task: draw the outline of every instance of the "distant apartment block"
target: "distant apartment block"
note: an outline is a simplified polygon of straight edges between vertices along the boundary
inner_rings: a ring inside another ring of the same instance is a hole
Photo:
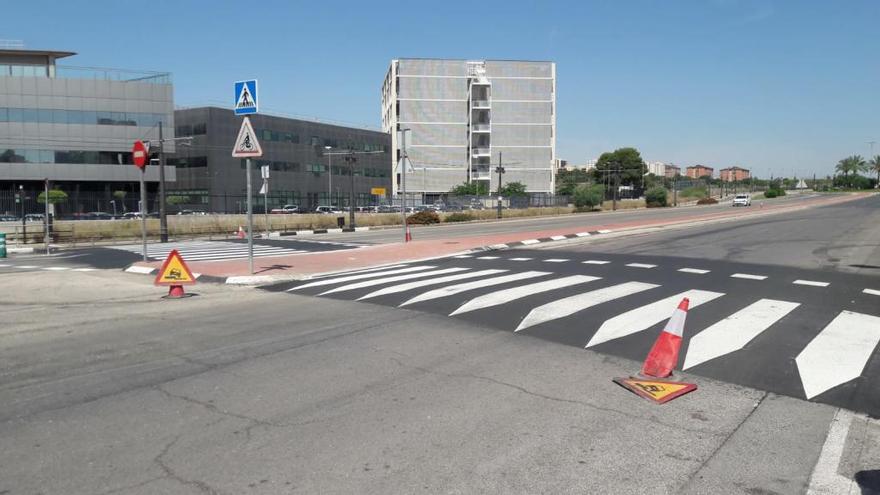
[[[681,175],[681,168],[677,166],[668,163],[665,167],[664,173],[665,177],[670,178],[674,178],[677,176]]]
[[[528,192],[554,192],[556,157],[556,66],[554,62],[530,61],[411,59],[392,60],[382,86],[382,130],[391,134],[394,173],[393,192],[398,195],[401,183],[398,161],[401,155],[400,130],[409,129],[406,146],[409,159],[417,173],[407,177],[407,190],[433,195],[445,193],[457,185],[473,181],[485,181],[493,192],[498,186],[497,164],[501,162],[505,171],[501,180],[505,183],[517,181],[525,184]]]
[[[740,181],[750,178],[750,171],[746,169],[736,166],[726,168],[720,170],[720,179],[725,182],[731,182]]]
[[[714,168],[701,165],[697,165],[695,166],[690,166],[686,168],[686,173],[687,177],[694,179],[698,179],[703,177],[707,177],[711,178],[714,174]]]

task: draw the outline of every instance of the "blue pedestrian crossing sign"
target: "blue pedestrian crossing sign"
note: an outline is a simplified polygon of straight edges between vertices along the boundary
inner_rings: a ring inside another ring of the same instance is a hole
[[[241,115],[254,114],[258,113],[257,84],[257,79],[252,80],[240,81],[234,83],[234,111],[235,115]]]

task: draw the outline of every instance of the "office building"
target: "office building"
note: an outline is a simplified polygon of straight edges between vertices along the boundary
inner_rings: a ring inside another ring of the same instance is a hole
[[[259,192],[262,183],[260,169],[266,164],[270,170],[268,201],[270,209],[293,203],[310,210],[320,205],[348,206],[351,185],[358,205],[369,205],[386,202],[384,196],[372,194],[374,188],[384,188],[390,194],[391,184],[390,135],[384,132],[270,115],[261,113],[249,116],[264,154],[252,160],[253,192],[258,211],[262,211],[263,197]],[[176,169],[177,182],[168,191],[171,211],[185,209],[218,213],[238,213],[246,211],[246,185],[245,160],[231,157],[231,152],[242,121],[230,108],[200,107],[176,110],[175,115],[177,136],[192,136],[190,146],[179,145],[177,154],[168,160]],[[346,160],[344,152],[355,151],[355,161]]]
[[[720,169],[720,179],[725,182],[734,182],[739,181],[750,178],[750,171],[746,169],[736,166]]]
[[[407,154],[415,171],[407,181],[408,192],[436,195],[446,193],[456,186],[471,181],[484,181],[492,192],[498,189],[497,167],[500,162],[505,170],[501,182],[522,182],[531,193],[553,193],[556,152],[556,66],[554,62],[530,61],[411,59],[392,60],[382,86],[382,126],[391,136],[391,145],[394,152],[390,158],[395,170],[393,185],[395,195],[400,191],[401,171],[397,170],[401,145],[397,131],[407,128]]]
[[[698,165],[694,166],[690,166],[686,168],[686,176],[692,179],[697,179],[705,177],[712,178],[714,173],[714,168],[702,165]]]
[[[164,137],[173,137],[173,92],[170,74],[163,73],[110,69],[79,68],[59,65],[55,61],[73,56],[74,52],[24,49],[17,47],[0,47],[0,211],[20,215],[24,205],[24,213],[41,212],[44,206],[35,201],[46,180],[68,194],[68,201],[59,207],[62,216],[91,211],[136,211],[138,207],[140,170],[132,165],[130,153],[134,140],[158,138],[158,124],[164,123]],[[147,168],[148,188],[154,192],[159,175],[157,166]],[[175,169],[166,166],[166,180],[175,181]],[[23,204],[16,202],[19,190],[24,194]],[[149,209],[156,211],[152,200]]]

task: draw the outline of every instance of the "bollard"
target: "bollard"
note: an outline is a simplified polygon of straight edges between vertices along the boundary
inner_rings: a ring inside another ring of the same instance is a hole
[[[6,241],[6,234],[4,233],[0,233],[0,258],[6,258],[7,256]]]

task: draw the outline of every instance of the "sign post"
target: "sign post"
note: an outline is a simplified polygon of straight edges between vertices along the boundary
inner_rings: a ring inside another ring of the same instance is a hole
[[[238,136],[233,149],[232,156],[236,158],[246,158],[246,183],[247,205],[247,219],[248,257],[250,274],[254,274],[253,261],[253,207],[252,188],[251,157],[260,157],[263,153],[253,128],[248,117],[244,117]]]
[[[269,165],[262,165],[261,168],[261,176],[263,180],[261,190],[260,192],[263,194],[264,200],[264,212],[266,232],[266,238],[268,239],[270,230],[269,223],[268,197],[268,181],[270,177],[270,169]]]
[[[134,143],[132,150],[133,161],[134,165],[140,169],[140,205],[139,210],[141,218],[142,243],[143,259],[144,263],[148,261],[146,234],[146,215],[145,210],[147,207],[146,202],[145,175],[145,168],[148,157],[148,153],[145,144],[139,140]]]

